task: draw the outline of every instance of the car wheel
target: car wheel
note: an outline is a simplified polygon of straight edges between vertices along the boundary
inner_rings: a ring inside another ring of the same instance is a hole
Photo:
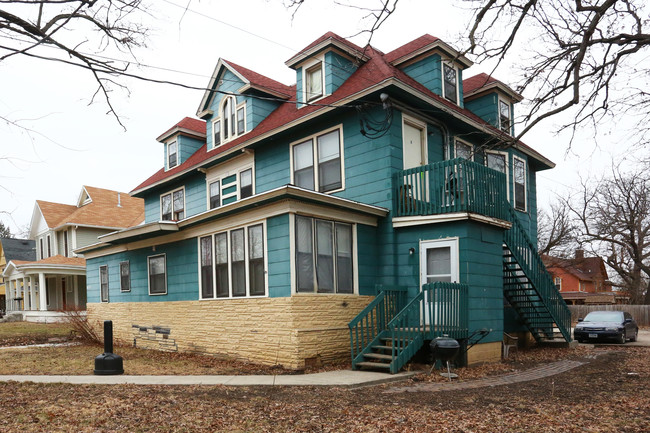
[[[624,329],[620,336],[618,341],[620,344],[624,344],[626,341],[626,333]]]
[[[638,338],[638,328],[637,328],[634,333],[630,340],[632,342],[636,342]]]

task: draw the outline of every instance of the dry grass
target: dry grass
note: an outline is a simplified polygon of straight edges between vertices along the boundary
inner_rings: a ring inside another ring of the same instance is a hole
[[[68,323],[56,323],[48,324],[24,322],[7,322],[5,323],[0,323],[0,346],[17,345],[34,344],[46,342],[50,339],[56,339],[69,338],[73,329]]]

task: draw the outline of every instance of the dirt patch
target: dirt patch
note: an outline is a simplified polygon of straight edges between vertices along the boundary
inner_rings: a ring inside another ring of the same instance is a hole
[[[528,382],[470,390],[439,392],[383,392],[405,385],[401,383],[350,390],[331,387],[260,387],[238,388],[219,386],[179,386],[91,385],[79,386],[59,384],[0,383],[0,405],[4,411],[0,421],[0,430],[9,432],[56,431],[103,432],[115,431],[168,432],[451,432],[569,432],[614,432],[637,433],[650,431],[650,365],[647,361],[650,348],[613,348],[599,349],[599,356],[594,357],[594,351],[574,354],[587,363],[565,373]]]

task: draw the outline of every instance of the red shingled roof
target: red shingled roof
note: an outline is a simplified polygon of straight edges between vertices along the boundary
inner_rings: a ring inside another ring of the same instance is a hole
[[[213,150],[207,151],[205,144],[185,161],[177,167],[166,171],[162,168],[135,188],[132,194],[200,164],[232,148],[320,110],[327,109],[329,105],[337,103],[362,91],[389,79],[396,79],[426,96],[433,99],[446,106],[451,111],[461,114],[469,119],[482,125],[496,135],[508,139],[512,138],[473,113],[434,93],[399,69],[391,65],[387,60],[388,56],[369,46],[364,52],[370,59],[361,65],[334,93],[318,101],[318,104],[305,106],[298,108],[294,97],[282,103],[251,131]],[[430,35],[426,35],[392,52],[394,53],[403,48],[405,52],[411,52],[437,39]],[[345,40],[330,32],[308,46],[305,50],[321,42],[328,37],[334,37]],[[536,152],[520,141],[519,145],[533,152]],[[295,86],[290,86],[289,91],[291,95],[295,95]]]
[[[562,258],[545,255],[542,255],[542,260],[547,268],[560,268],[572,274],[581,280],[587,281],[602,280],[607,280],[608,278],[607,272],[602,257],[596,257],[568,258]]]
[[[159,136],[162,137],[166,136],[175,130],[180,129],[186,129],[197,133],[200,135],[206,135],[206,123],[204,120],[194,119],[196,118],[185,117],[180,121],[176,124]]]
[[[296,58],[312,49],[326,40],[331,39],[335,40],[345,45],[351,49],[361,52],[364,52],[364,49],[340,36],[330,31],[326,33],[322,36],[301,50],[295,55],[285,62],[290,63]]]
[[[470,93],[490,83],[495,82],[500,82],[496,78],[484,73],[482,73],[475,76],[463,80],[463,92],[466,94]]]
[[[438,38],[429,34],[426,34],[392,51],[386,54],[385,57],[386,61],[390,63],[398,59],[414,52],[438,40]]]
[[[223,59],[224,63],[230,66],[245,78],[253,86],[275,93],[281,94],[288,99],[294,94],[291,87],[246,68],[231,62]]]

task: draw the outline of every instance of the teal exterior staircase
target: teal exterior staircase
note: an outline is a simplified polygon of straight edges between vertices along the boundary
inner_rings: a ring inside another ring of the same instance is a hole
[[[354,319],[349,323],[352,363],[352,369],[366,368],[389,372],[394,375],[416,354],[426,341],[445,335],[457,339],[466,339],[468,335],[468,323],[467,284],[435,282],[423,286],[417,296],[404,305],[407,288],[383,288],[375,299]]]
[[[504,232],[503,259],[504,283],[504,296],[519,316],[522,322],[538,342],[563,340],[567,342],[571,342],[571,314],[564,300],[555,286],[551,276],[547,271],[538,252],[524,229],[519,222],[516,213],[512,207],[508,206],[512,227]]]

